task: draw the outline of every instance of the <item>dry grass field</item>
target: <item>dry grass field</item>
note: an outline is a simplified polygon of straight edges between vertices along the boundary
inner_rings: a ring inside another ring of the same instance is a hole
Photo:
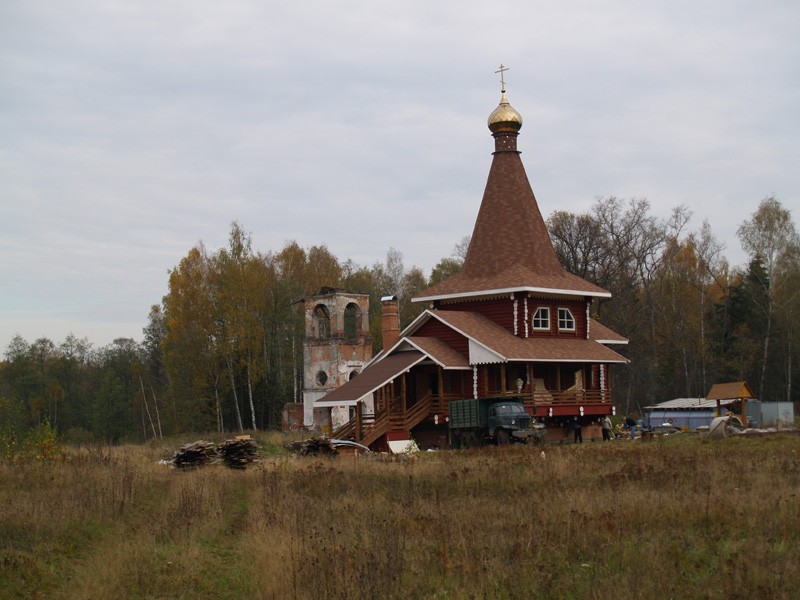
[[[687,433],[646,443],[626,441],[546,447],[544,458],[534,447],[509,447],[423,453],[410,462],[388,462],[343,456],[326,459],[280,454],[280,435],[258,436],[265,459],[242,472],[214,465],[182,472],[156,463],[189,439],[155,445],[69,450],[60,461],[10,460],[0,463],[0,598],[276,598],[797,598],[800,594],[800,435],[709,442]]]

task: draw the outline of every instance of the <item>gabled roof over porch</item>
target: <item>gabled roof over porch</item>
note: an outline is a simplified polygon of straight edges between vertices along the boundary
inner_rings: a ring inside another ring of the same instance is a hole
[[[445,369],[469,369],[470,365],[467,358],[437,338],[418,336],[410,336],[404,339],[406,342],[429,356],[435,363]]]
[[[390,382],[396,377],[428,357],[425,353],[415,350],[399,351],[389,355],[379,361],[374,361],[369,365],[358,375],[329,393],[314,403],[314,407],[329,407],[353,405],[364,397]]]
[[[314,403],[314,407],[327,407],[352,405],[362,398],[374,392],[417,364],[428,359],[444,369],[463,370],[471,368],[466,357],[438,339],[431,337],[408,336],[403,338],[392,348],[387,356],[378,358],[367,365],[359,375],[329,393]]]

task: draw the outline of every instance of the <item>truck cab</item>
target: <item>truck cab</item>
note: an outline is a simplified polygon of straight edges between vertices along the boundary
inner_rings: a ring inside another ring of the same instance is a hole
[[[489,406],[488,413],[488,421],[489,435],[495,438],[498,428],[509,432],[521,429],[525,430],[530,428],[531,418],[525,410],[523,405],[517,402],[498,402]]]
[[[520,398],[513,397],[509,398],[490,398],[455,400],[449,403],[449,424],[452,447],[469,447],[486,442],[505,444],[515,441],[531,442],[535,444],[544,443],[545,428],[528,414]]]
[[[544,431],[544,426],[533,419],[526,411],[523,404],[518,401],[501,401],[490,405],[488,412],[488,423],[489,435],[499,444],[509,443],[513,438],[525,441],[529,440],[535,443],[542,441],[542,436],[531,434],[535,432]]]

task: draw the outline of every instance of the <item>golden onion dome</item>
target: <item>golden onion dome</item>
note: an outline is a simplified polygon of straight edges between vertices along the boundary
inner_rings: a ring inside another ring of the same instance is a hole
[[[488,119],[488,127],[492,133],[503,132],[517,132],[521,129],[522,123],[522,117],[509,103],[503,89],[500,104],[490,115]]]

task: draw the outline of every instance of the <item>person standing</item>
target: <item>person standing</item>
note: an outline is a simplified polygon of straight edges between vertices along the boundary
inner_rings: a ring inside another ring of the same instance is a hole
[[[635,437],[636,427],[636,421],[634,420],[632,415],[628,415],[625,421],[626,425],[630,430],[630,438],[632,441]]]
[[[610,441],[611,439],[613,425],[609,416],[607,414],[602,418],[601,423],[602,435],[603,441]]]
[[[582,428],[580,423],[577,417],[575,417],[571,425],[574,432],[574,443],[582,443]]]

